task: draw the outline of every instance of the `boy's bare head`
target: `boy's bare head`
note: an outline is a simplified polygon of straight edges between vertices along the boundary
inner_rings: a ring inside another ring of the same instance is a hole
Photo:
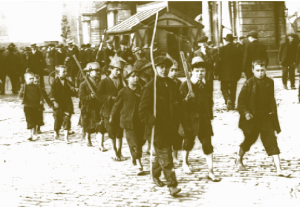
[[[253,70],[252,70],[255,77],[259,79],[261,79],[265,77],[266,73],[266,61],[263,59],[256,59],[258,60],[254,60],[252,63]]]
[[[57,65],[59,66],[55,66],[55,68],[57,72],[59,77],[61,78],[65,78],[67,75],[67,70],[66,66],[62,65]]]
[[[24,78],[27,85],[35,83],[34,82],[34,74],[30,72],[28,72],[24,74]]]

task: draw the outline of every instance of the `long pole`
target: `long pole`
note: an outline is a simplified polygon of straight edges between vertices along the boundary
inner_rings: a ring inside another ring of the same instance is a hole
[[[153,114],[156,119],[156,82],[157,76],[154,62],[153,53],[153,46],[155,38],[156,32],[157,23],[158,17],[158,12],[156,12],[156,18],[154,27],[153,32],[151,44],[150,50],[150,54],[152,66],[155,74],[154,77],[154,97],[153,110]],[[152,179],[152,160],[153,154],[152,152],[154,148],[154,141],[155,125],[153,125],[152,129],[151,138],[151,142],[150,159],[150,173]]]

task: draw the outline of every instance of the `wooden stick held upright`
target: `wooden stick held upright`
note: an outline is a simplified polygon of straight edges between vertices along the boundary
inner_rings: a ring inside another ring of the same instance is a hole
[[[182,62],[183,65],[186,78],[189,91],[189,92],[193,94],[192,85],[190,78],[188,67],[185,56],[183,51],[180,51],[180,54]]]
[[[158,16],[158,12],[156,12],[156,18],[154,27],[153,32],[152,40],[151,42],[150,53],[151,61],[154,72],[154,97],[153,110],[153,114],[156,119],[156,82],[157,76],[154,62],[153,53],[153,46],[155,38],[157,24]],[[152,177],[152,162],[153,154],[152,152],[154,148],[154,140],[155,126],[154,124],[152,128],[151,139],[151,143],[150,160],[150,169],[151,179]]]
[[[83,77],[84,77],[85,80],[88,86],[91,91],[91,92],[95,94],[95,92],[92,87],[90,83],[84,73],[82,69],[80,64],[75,55],[73,55],[73,57],[81,72]]]

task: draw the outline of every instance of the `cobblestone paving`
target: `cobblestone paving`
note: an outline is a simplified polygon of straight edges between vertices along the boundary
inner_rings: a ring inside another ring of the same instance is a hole
[[[95,147],[86,147],[80,136],[80,129],[77,125],[79,109],[72,118],[72,128],[77,134],[69,136],[72,144],[68,145],[60,141],[52,141],[53,118],[51,111],[47,107],[44,116],[45,125],[42,129],[43,133],[40,139],[34,142],[27,141],[29,133],[26,129],[26,123],[21,106],[14,95],[7,95],[0,97],[0,126],[2,130],[0,136],[0,206],[59,206],[153,206],[157,207],[170,206],[292,206],[300,206],[300,164],[299,151],[300,143],[297,118],[300,110],[297,98],[298,90],[282,90],[280,78],[275,78],[277,104],[282,131],[278,136],[278,141],[281,152],[282,167],[292,172],[291,178],[284,178],[276,177],[275,169],[273,165],[272,158],[267,156],[260,140],[256,143],[246,155],[245,163],[250,170],[243,172],[237,172],[234,166],[234,161],[238,147],[243,138],[242,134],[237,125],[239,116],[237,112],[226,112],[219,86],[219,82],[215,81],[215,108],[213,124],[215,135],[212,139],[215,153],[214,164],[216,174],[224,178],[218,183],[213,183],[206,178],[207,172],[207,166],[201,149],[201,145],[198,141],[190,156],[190,160],[194,170],[193,175],[185,175],[178,164],[175,170],[182,191],[176,199],[170,196],[167,188],[158,188],[152,183],[149,175],[141,176],[135,176],[135,170],[131,165],[130,159],[123,162],[113,162],[110,157],[110,152],[100,152],[96,140],[92,140]],[[143,154],[144,169],[149,170],[149,155]],[[123,153],[126,157],[130,156],[125,138],[124,140]],[[110,149],[110,143],[107,139],[105,146]],[[239,91],[244,80],[239,81]],[[74,98],[75,107],[79,102]]]

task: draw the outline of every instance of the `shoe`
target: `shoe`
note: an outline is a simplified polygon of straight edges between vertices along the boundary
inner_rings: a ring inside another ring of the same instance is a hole
[[[138,168],[137,171],[136,175],[138,176],[143,175],[144,171],[143,172],[143,168]]]
[[[70,131],[69,130],[68,135],[72,135],[76,133],[74,131]]]
[[[29,141],[33,141],[31,136],[30,138],[26,139]]]
[[[174,187],[176,188],[169,188],[170,194],[172,196],[176,196],[180,191],[181,193],[181,188]]]
[[[88,142],[87,145],[89,147],[93,147],[92,143]]]
[[[277,176],[282,177],[284,177],[289,178],[291,175],[291,173],[287,171],[280,171],[282,172],[277,172]]]
[[[165,182],[164,184],[159,178],[152,178],[154,183],[157,185],[155,186],[161,187],[165,186]]]
[[[285,85],[282,87],[286,90],[288,90],[288,89],[287,85]]]
[[[295,86],[291,86],[291,89],[294,90],[297,88]]]

